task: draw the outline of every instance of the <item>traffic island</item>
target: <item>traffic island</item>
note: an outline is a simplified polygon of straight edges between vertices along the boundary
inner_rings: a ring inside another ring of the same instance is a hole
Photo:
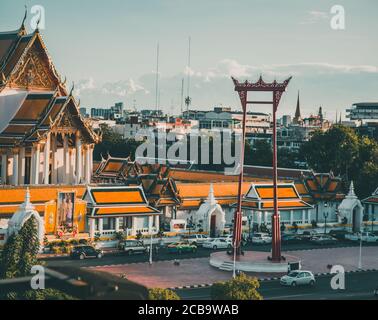
[[[274,262],[268,259],[268,252],[261,252],[247,251],[242,255],[236,256],[235,266],[235,270],[246,272],[271,273],[286,273],[288,270],[288,263],[299,263],[300,259],[296,256],[290,255],[285,254],[285,259],[280,262]],[[211,254],[209,262],[211,266],[219,269],[225,271],[233,271],[234,267],[234,257],[232,254],[228,254],[225,250],[221,252],[216,252]]]

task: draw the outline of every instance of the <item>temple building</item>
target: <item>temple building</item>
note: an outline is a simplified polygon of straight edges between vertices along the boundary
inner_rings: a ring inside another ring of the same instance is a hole
[[[102,182],[115,181],[122,185],[142,185],[149,202],[162,213],[160,221],[168,224],[173,219],[181,219],[198,224],[205,227],[211,231],[204,219],[199,217],[198,212],[202,212],[201,206],[208,202],[210,193],[222,209],[226,224],[231,224],[235,209],[234,205],[237,200],[238,186],[238,176],[227,175],[222,172],[210,171],[192,170],[156,164],[141,165],[128,159],[123,159],[108,157],[96,165],[94,179]],[[280,210],[284,224],[291,225],[294,221],[299,225],[310,225],[315,222],[321,224],[325,222],[335,224],[340,223],[338,215],[338,206],[345,197],[342,186],[342,181],[340,177],[335,177],[332,172],[328,173],[315,173],[311,170],[278,168],[279,183],[292,193],[292,199],[296,204],[293,208],[284,207]],[[244,166],[244,182],[242,186],[242,193],[245,197],[253,185],[271,185],[271,167],[253,166]],[[253,208],[254,223],[261,224],[269,221],[269,209],[265,206],[264,210]],[[249,216],[247,207],[244,215]],[[248,196],[245,201],[249,200]]]
[[[80,114],[78,104],[72,94],[72,90],[68,92],[53,64],[38,29],[28,35],[23,23],[18,30],[0,33],[0,145],[1,167],[1,183],[5,185],[72,184],[89,183],[91,179],[93,161],[92,156],[94,145],[100,141],[100,137],[93,131],[86,121]]]
[[[310,224],[313,218],[313,206],[303,201],[294,184],[295,183],[279,183],[277,192],[278,200],[278,208],[281,218],[281,223],[291,225],[295,224],[300,225]],[[259,225],[263,224],[267,225],[271,225],[271,217],[274,209],[273,202],[273,192],[274,192],[272,183],[269,184],[253,183],[244,197],[242,201],[242,208],[246,216],[250,216],[251,222]]]
[[[38,28],[28,35],[25,26],[25,19],[19,29],[0,33],[0,244],[5,241],[8,233],[18,228],[30,213],[40,216],[39,223],[47,240],[81,238],[112,235],[116,232],[126,230],[128,234],[157,232],[159,223],[159,211],[150,205],[143,190],[136,184],[132,187],[113,187],[125,174],[129,177],[141,174],[140,168],[124,160],[109,161],[102,169],[103,179],[92,179],[93,172],[97,171],[93,166],[93,150],[95,145],[101,141],[101,136],[95,132],[86,119],[81,116],[78,103],[73,95],[74,88],[67,90],[48,53]],[[151,195],[155,193],[154,204],[162,206],[159,195],[158,185],[151,190]],[[100,188],[91,182],[106,182]],[[114,172],[120,175],[114,177]]]

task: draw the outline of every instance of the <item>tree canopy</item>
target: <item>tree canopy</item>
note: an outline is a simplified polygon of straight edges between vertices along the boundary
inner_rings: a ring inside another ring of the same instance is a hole
[[[180,297],[173,291],[169,289],[157,288],[151,288],[153,289],[149,289],[149,293],[148,298],[150,300],[180,300]]]
[[[262,300],[263,298],[257,290],[260,286],[258,279],[255,277],[250,277],[243,273],[241,273],[234,278],[228,281],[215,283],[211,288],[211,298],[214,300]]]
[[[365,136],[360,136],[351,128],[338,125],[325,132],[316,131],[308,142],[304,143],[301,150],[310,167],[317,172],[328,172],[332,171],[335,175],[340,175],[348,184],[352,179],[355,183],[357,194],[361,197],[368,196],[374,191],[378,184],[378,142]]]
[[[34,217],[30,217],[24,224],[18,234],[11,235],[4,246],[1,257],[1,270],[0,274],[2,278],[9,278],[20,277],[30,275],[30,273],[32,266],[37,265],[37,256],[39,249],[39,242],[38,237],[37,222]]]
[[[133,159],[137,148],[141,143],[133,139],[125,139],[121,134],[114,132],[107,124],[101,125],[102,138],[102,142],[95,146],[93,154],[94,160],[98,161],[101,160],[101,156],[107,157],[105,155],[109,154],[114,157],[120,157],[125,158],[129,156]]]

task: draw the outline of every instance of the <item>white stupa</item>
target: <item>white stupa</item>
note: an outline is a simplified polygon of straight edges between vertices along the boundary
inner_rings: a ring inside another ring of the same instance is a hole
[[[203,220],[203,230],[210,233],[210,235],[214,236],[218,236],[222,234],[224,230],[225,224],[225,213],[222,208],[217,202],[214,195],[213,185],[211,183],[210,187],[209,194],[207,198],[204,203],[200,206],[196,214],[197,221],[199,220]]]
[[[15,233],[18,233],[27,220],[33,216],[37,220],[38,238],[40,243],[43,244],[44,232],[44,222],[42,218],[36,210],[30,201],[30,193],[29,188],[27,188],[24,203],[21,204],[17,211],[13,214],[12,218],[8,221],[8,237]]]
[[[361,227],[363,218],[363,211],[364,209],[360,201],[356,195],[354,191],[353,180],[350,185],[349,193],[347,195],[340,204],[338,208],[340,220],[346,218],[348,224],[352,225],[353,232],[357,232],[361,231]]]

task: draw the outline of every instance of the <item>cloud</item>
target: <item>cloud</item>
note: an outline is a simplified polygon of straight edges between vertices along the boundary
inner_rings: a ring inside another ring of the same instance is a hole
[[[128,79],[126,80],[122,80],[115,82],[109,82],[104,84],[101,88],[101,90],[103,94],[112,95],[119,97],[124,97],[140,92],[145,94],[149,94],[149,91],[144,88],[143,86],[132,79]]]
[[[80,96],[81,93],[86,90],[91,90],[95,88],[94,80],[91,76],[91,78],[81,80],[76,83],[75,84],[75,90],[74,90],[76,95]]]
[[[227,58],[221,60],[212,67],[202,70],[186,69],[173,75],[161,75],[159,84],[160,92],[160,104],[165,112],[178,113],[181,100],[181,89],[182,79],[184,79],[184,95],[186,95],[187,73],[191,74],[190,91],[193,108],[209,109],[218,104],[229,105],[237,108],[240,103],[234,91],[230,76],[235,76],[239,81],[249,80],[256,81],[261,73],[265,81],[272,81],[276,79],[280,81],[294,75],[287,94],[282,98],[282,104],[291,108],[295,105],[296,91],[300,88],[304,111],[309,110],[322,104],[324,108],[331,107],[335,110],[335,106],[341,109],[359,100],[377,99],[378,75],[378,67],[371,65],[358,65],[334,64],[323,62],[304,62],[292,64],[280,64],[254,65],[244,64],[234,59]],[[88,107],[97,106],[109,106],[118,101],[124,101],[129,108],[134,103],[140,108],[148,108],[155,105],[155,73],[151,72],[143,75],[137,79],[131,79],[109,82],[99,85],[91,78],[77,82],[77,91],[80,96],[83,105]],[[281,110],[286,112],[284,106]]]

